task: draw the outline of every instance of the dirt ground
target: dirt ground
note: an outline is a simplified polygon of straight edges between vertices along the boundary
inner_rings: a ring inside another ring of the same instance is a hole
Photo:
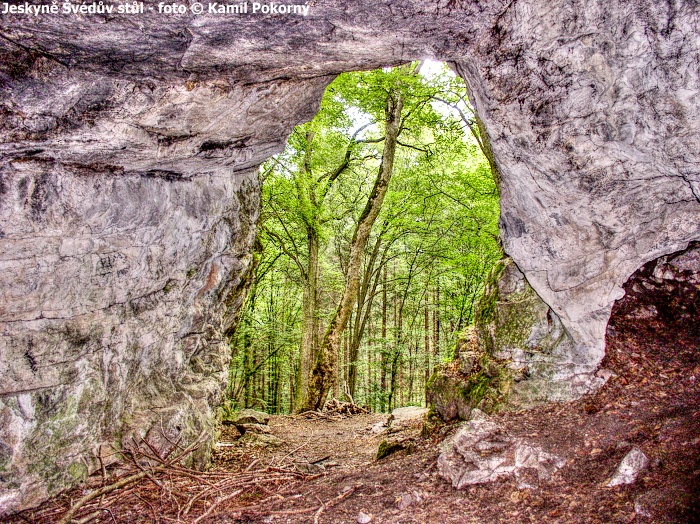
[[[242,443],[235,429],[224,429],[211,472],[200,480],[191,472],[178,481],[169,470],[135,484],[126,491],[101,502],[110,507],[87,514],[97,517],[91,522],[318,523],[355,523],[362,512],[376,523],[700,523],[700,335],[697,324],[676,325],[663,318],[644,315],[642,306],[621,305],[608,330],[607,355],[602,365],[616,374],[595,394],[570,403],[549,403],[528,411],[502,413],[495,416],[514,436],[524,437],[568,460],[550,481],[534,489],[521,489],[510,479],[457,491],[437,475],[436,464],[439,442],[456,427],[447,427],[427,438],[417,437],[411,453],[400,452],[376,462],[375,455],[381,438],[369,430],[387,416],[379,414],[357,415],[337,420],[308,420],[304,418],[279,416],[270,419],[270,432],[284,442],[279,447],[258,447]],[[640,447],[651,462],[633,485],[610,488],[603,486],[632,445]],[[54,522],[85,491],[77,490],[12,518],[7,522]],[[215,479],[225,479],[227,490],[214,491]],[[201,489],[203,481],[213,485],[194,497],[192,489]],[[223,494],[239,488],[240,494],[229,500]],[[189,498],[192,512],[182,511]],[[168,481],[179,489],[163,488]],[[85,512],[77,515],[85,522]]]

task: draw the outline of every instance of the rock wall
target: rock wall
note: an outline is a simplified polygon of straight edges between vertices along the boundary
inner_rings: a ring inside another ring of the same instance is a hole
[[[619,0],[390,0],[368,1],[318,0],[310,3],[309,16],[159,15],[152,0],[143,15],[0,15],[0,216],[0,514],[28,506],[84,477],[102,446],[135,434],[159,438],[160,432],[190,440],[200,433],[211,434],[210,415],[219,398],[229,357],[224,334],[233,325],[250,265],[259,193],[256,166],[281,149],[294,124],[313,116],[324,87],[339,72],[429,57],[450,61],[467,82],[476,108],[484,122],[502,178],[502,232],[505,247],[537,293],[561,319],[573,342],[571,361],[585,380],[603,357],[605,324],[623,283],[641,265],[700,238],[700,135],[699,6],[694,1],[630,2]]]
[[[576,398],[595,389],[604,383],[604,379],[586,373],[587,369],[575,361],[576,345],[558,316],[534,291],[523,274],[511,259],[507,258],[497,264],[489,277],[483,294],[475,308],[476,345],[490,357],[510,369],[513,382],[509,397],[510,406],[528,406],[547,400],[568,400]]]

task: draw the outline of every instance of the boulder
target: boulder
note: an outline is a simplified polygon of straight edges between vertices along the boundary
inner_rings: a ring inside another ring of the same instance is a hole
[[[456,345],[455,356],[453,360],[437,369],[429,381],[427,387],[427,399],[432,410],[446,423],[457,419],[468,420],[472,409],[477,407],[486,412],[494,412],[506,402],[511,389],[512,379],[506,364],[492,358],[479,346],[475,330],[470,327],[459,339]]]
[[[405,436],[393,436],[381,441],[379,445],[376,457],[377,461],[387,457],[399,451],[405,450],[410,451],[414,440],[413,438]]]
[[[390,415],[387,424],[392,431],[399,431],[415,428],[421,426],[429,410],[428,408],[411,406],[394,409]]]
[[[535,487],[531,484],[550,480],[551,475],[565,464],[565,460],[519,438],[511,437],[504,428],[480,410],[474,408],[471,420],[462,426],[453,436],[442,443],[441,452],[438,458],[438,473],[456,488],[461,489],[468,485],[492,482],[501,477],[513,476],[521,483],[522,487]]]

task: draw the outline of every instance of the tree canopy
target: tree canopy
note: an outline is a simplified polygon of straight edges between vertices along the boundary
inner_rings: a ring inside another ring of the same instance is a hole
[[[498,192],[485,144],[467,100],[465,85],[445,67],[438,73],[422,74],[419,62],[395,68],[342,74],[327,89],[315,119],[294,129],[285,151],[262,166],[263,199],[259,239],[262,247],[257,273],[239,325],[232,339],[233,360],[229,397],[239,404],[282,413],[309,406],[308,396],[321,372],[323,389],[312,404],[322,403],[328,389],[336,398],[345,395],[375,410],[424,402],[425,383],[436,365],[450,356],[457,334],[472,323],[474,306],[490,268],[501,255],[498,237]],[[389,187],[376,207],[377,185],[383,176]],[[343,302],[348,306],[343,326],[338,329],[338,318],[343,316]],[[391,141],[393,146],[391,173],[386,172]],[[395,137],[388,126],[392,115],[397,119]],[[358,244],[358,230],[367,232],[365,244]],[[334,344],[326,344],[329,335],[339,335]],[[365,220],[371,206],[377,218]],[[353,270],[352,253],[356,253],[357,269]],[[355,287],[349,284],[356,272]]]

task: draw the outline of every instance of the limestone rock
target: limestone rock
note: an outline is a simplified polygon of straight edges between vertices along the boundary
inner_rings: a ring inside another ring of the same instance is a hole
[[[409,436],[403,435],[395,436],[388,437],[380,442],[376,456],[376,461],[380,460],[400,451],[405,450],[411,451],[414,439]]]
[[[269,434],[252,432],[252,431],[244,434],[239,441],[240,443],[255,447],[278,447],[284,444],[283,440],[273,435]]]
[[[588,365],[578,366],[575,362],[576,345],[559,318],[531,287],[523,274],[509,257],[498,262],[489,276],[482,296],[475,307],[475,329],[469,328],[458,341],[453,362],[439,368],[430,380],[427,388],[428,402],[445,422],[457,419],[467,420],[474,406],[490,413],[506,404],[519,407],[527,407],[546,400],[569,400],[596,389],[605,382],[601,374],[591,374]]]
[[[261,424],[235,424],[235,426],[243,436],[244,435],[249,432],[259,434],[271,434],[271,430],[267,425]]]
[[[410,506],[414,505],[418,505],[422,503],[423,499],[419,493],[415,490],[410,493],[405,493],[400,495],[397,502],[397,506],[400,511]]]
[[[250,409],[244,409],[238,412],[234,412],[228,415],[222,420],[225,424],[240,425],[267,425],[270,419],[270,415],[263,412]]]
[[[407,407],[397,408],[393,410],[388,419],[387,424],[392,431],[401,431],[409,429],[414,429],[421,426],[425,417],[430,409],[414,406],[409,406]]]
[[[545,400],[569,400],[596,389],[604,382],[590,375],[589,364],[576,365],[576,345],[559,317],[534,291],[523,274],[511,259],[507,258],[497,264],[489,277],[483,296],[475,307],[476,345],[496,361],[507,362],[515,379],[508,397],[511,404],[527,406]]]
[[[369,430],[372,434],[377,435],[379,435],[383,433],[388,431],[389,427],[386,421],[384,422],[378,422],[372,426]]]
[[[357,516],[356,520],[358,524],[369,524],[372,520],[372,516],[362,511],[360,511]]]
[[[426,389],[428,403],[442,421],[447,422],[457,419],[468,420],[472,409],[478,407],[485,412],[491,412],[497,409],[507,401],[512,387],[512,377],[510,371],[505,364],[490,357],[480,344],[474,330],[470,327],[459,339],[456,345],[454,360],[439,367],[430,379]]]
[[[438,473],[452,484],[458,490],[468,485],[492,482],[501,477],[512,476],[526,484],[533,479],[536,483],[549,480],[552,474],[565,464],[565,460],[523,440],[512,437],[490,417],[477,409],[473,409],[472,418],[451,437],[441,444],[441,453],[438,458]]]
[[[639,448],[635,446],[624,456],[615,473],[606,485],[609,487],[625,484],[630,484],[634,482],[641,471],[645,469],[649,462],[647,457]]]
[[[575,370],[574,390],[587,388],[604,354],[605,330],[613,302],[622,295],[622,285],[642,264],[682,249],[700,237],[700,121],[698,28],[700,7],[696,2],[627,2],[604,0],[549,0],[430,2],[426,0],[316,1],[305,18],[142,15],[0,17],[0,69],[0,377],[0,515],[20,510],[72,485],[98,466],[97,449],[133,437],[148,437],[161,446],[215,433],[214,412],[222,397],[230,355],[225,335],[233,328],[254,261],[252,251],[259,208],[258,164],[281,150],[294,125],[312,117],[325,86],[341,71],[379,67],[427,57],[447,60],[467,82],[473,104],[483,122],[500,175],[502,237],[504,248],[571,337],[570,370]],[[204,444],[194,462],[205,464],[210,446]]]

